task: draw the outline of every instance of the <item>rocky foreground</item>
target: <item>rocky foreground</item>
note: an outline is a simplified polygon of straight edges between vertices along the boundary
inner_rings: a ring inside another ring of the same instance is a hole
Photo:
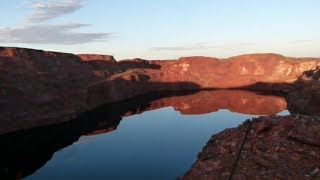
[[[312,117],[304,116],[271,116],[269,117],[261,117],[253,120],[244,122],[241,126],[232,129],[228,129],[212,137],[202,151],[198,156],[198,160],[186,174],[183,179],[263,179],[320,179],[320,117],[316,116]]]
[[[244,89],[280,92],[287,94],[289,106],[297,112],[316,113],[319,103],[318,82],[320,74],[319,70],[320,60],[313,58],[290,58],[274,54],[261,54],[243,55],[221,60],[207,57],[187,57],[176,60],[152,61],[137,59],[117,61],[111,56],[83,54],[79,55],[19,48],[0,47],[0,134],[46,125],[58,123],[70,120],[78,116],[82,113],[106,103],[116,102],[155,91],[171,91],[213,89]],[[313,109],[306,108],[311,102]]]

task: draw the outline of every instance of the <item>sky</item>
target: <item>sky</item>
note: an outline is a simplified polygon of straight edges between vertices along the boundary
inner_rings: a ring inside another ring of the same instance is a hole
[[[257,53],[276,53],[296,57],[320,57],[320,1],[316,0],[221,0],[63,0],[12,0],[1,2],[0,21],[0,46],[8,46],[23,47],[61,52],[106,54],[113,55],[117,59],[137,58],[150,59],[174,59],[184,56],[209,56],[223,58],[242,54]]]

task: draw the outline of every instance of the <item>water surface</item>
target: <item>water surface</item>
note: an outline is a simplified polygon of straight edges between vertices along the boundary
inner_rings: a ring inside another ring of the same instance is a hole
[[[34,160],[38,162],[32,170],[25,170],[16,165],[15,175],[30,173],[25,179],[174,179],[184,174],[196,160],[197,156],[212,135],[220,132],[227,128],[236,127],[247,119],[261,115],[279,114],[285,115],[290,113],[286,110],[286,100],[279,96],[262,94],[254,92],[240,91],[205,91],[194,93],[147,96],[129,101],[124,103],[109,105],[89,115],[85,118],[52,127],[40,128],[32,132],[29,139],[20,138],[20,142],[32,142],[36,149],[23,152],[27,156],[33,156]],[[18,164],[23,161],[33,161],[23,156],[21,160],[15,160]],[[44,134],[46,138],[39,140],[40,134]],[[28,162],[23,166],[30,166],[30,162]],[[49,147],[50,141],[54,144]],[[37,157],[40,153],[42,158]]]

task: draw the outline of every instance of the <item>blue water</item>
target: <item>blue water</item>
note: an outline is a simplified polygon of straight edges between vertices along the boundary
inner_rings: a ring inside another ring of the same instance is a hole
[[[92,180],[97,179],[174,179],[184,174],[196,160],[198,154],[206,144],[212,135],[220,132],[227,128],[231,128],[237,126],[247,119],[256,116],[229,112],[229,110],[220,110],[217,112],[199,115],[182,115],[171,107],[167,107],[123,118],[116,130],[108,133],[91,136],[82,136],[78,141],[67,147],[56,152],[50,160],[33,174],[25,179],[88,179]],[[281,115],[289,114],[288,111],[283,111]]]

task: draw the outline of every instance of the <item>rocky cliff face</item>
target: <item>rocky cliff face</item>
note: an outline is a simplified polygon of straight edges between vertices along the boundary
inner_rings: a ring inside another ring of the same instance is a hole
[[[37,124],[57,122],[66,120],[78,113],[86,110],[86,89],[91,82],[98,80],[92,73],[91,69],[85,66],[78,56],[70,54],[49,52],[34,50],[15,48],[0,48],[0,89],[1,123],[0,132],[19,128],[36,126]]]
[[[90,87],[87,101],[89,106],[109,102],[114,98],[118,100],[124,100],[130,95],[137,95],[142,94],[156,90],[175,90],[198,89],[245,89],[269,91],[289,91],[293,85],[297,83],[308,71],[317,69],[320,64],[320,61],[316,59],[303,59],[287,58],[279,55],[271,54],[258,54],[254,55],[246,55],[234,57],[225,60],[221,60],[213,58],[203,57],[193,57],[181,58],[177,60],[167,61],[147,61],[146,63],[148,66],[119,73],[111,77],[95,83]],[[124,86],[129,88],[123,89]]]
[[[92,54],[78,54],[77,56],[83,61],[98,61],[100,60],[105,61],[116,62],[113,56],[106,55]]]
[[[160,63],[169,71],[164,74],[165,78],[175,81],[179,79],[190,82],[198,83],[201,87],[210,88],[239,88],[254,85],[258,83],[273,84],[280,84],[293,83],[305,72],[316,68],[320,65],[319,60],[311,59],[301,59],[289,58],[274,54],[253,54],[251,55],[245,55],[233,57],[223,60],[219,60],[215,58],[199,57],[193,57],[181,58],[172,65]],[[180,76],[174,79],[178,74]]]
[[[155,91],[202,89],[215,89],[236,88],[268,90],[289,90],[299,82],[301,78],[307,76],[310,71],[314,71],[320,66],[320,60],[308,58],[303,59],[289,58],[274,54],[258,54],[238,56],[222,60],[206,57],[189,57],[166,61],[150,61],[138,59],[120,61],[116,62],[112,56],[98,55],[78,55],[19,48],[10,48],[0,47],[0,99],[1,113],[0,133],[65,121],[75,117],[80,113],[98,106],[102,104],[124,100],[139,95]],[[308,81],[317,82],[317,80],[308,78]]]

